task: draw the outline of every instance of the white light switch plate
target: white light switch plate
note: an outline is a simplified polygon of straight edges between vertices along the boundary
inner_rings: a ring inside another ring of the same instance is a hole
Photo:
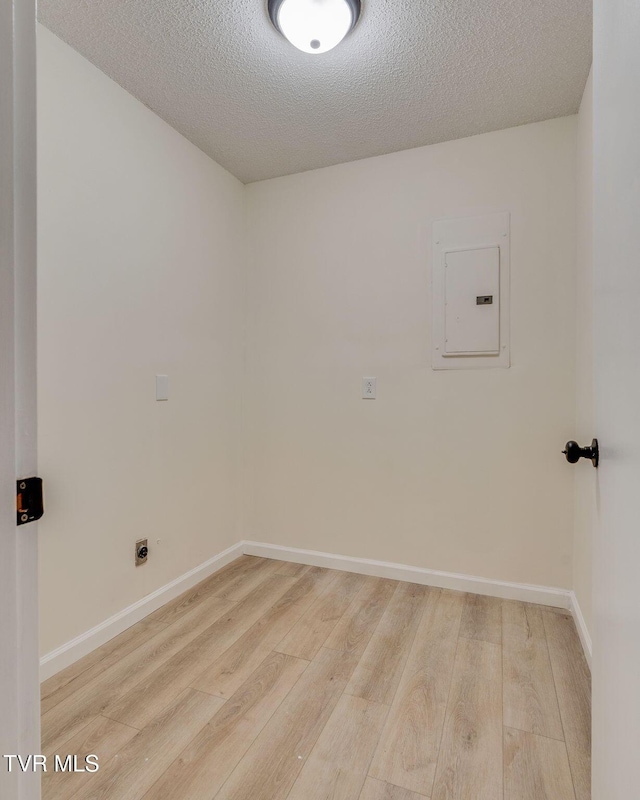
[[[377,385],[377,377],[363,377],[362,382],[362,399],[376,399]]]
[[[169,398],[169,380],[168,375],[156,375],[156,401],[167,401]]]

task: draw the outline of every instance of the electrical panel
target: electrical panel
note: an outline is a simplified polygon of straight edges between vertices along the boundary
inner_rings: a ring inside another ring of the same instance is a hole
[[[500,213],[479,216],[436,221],[433,226],[432,311],[433,369],[452,369],[506,367],[510,366],[509,336],[509,213]]]

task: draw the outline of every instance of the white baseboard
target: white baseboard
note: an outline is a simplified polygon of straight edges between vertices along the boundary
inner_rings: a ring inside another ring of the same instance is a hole
[[[586,659],[591,670],[592,661],[592,640],[578,601],[577,597],[572,590],[570,608],[578,633]]]
[[[148,595],[89,630],[45,655],[40,660],[40,680],[45,680],[107,642],[185,591],[194,586],[243,554],[243,542],[239,542],[205,562]]]
[[[107,642],[157,609],[217,571],[243,554],[334,569],[484,595],[569,609],[573,614],[587,660],[591,664],[591,640],[575,594],[569,590],[543,586],[508,582],[393,563],[320,552],[251,541],[241,541],[114,615],[103,622],[42,657],[40,661],[40,678],[45,680]]]
[[[528,602],[567,609],[571,607],[571,591],[558,588],[508,582],[393,563],[326,553],[249,541],[244,541],[244,554],[286,561],[324,567],[378,577],[383,577],[441,588],[453,589],[473,593]]]

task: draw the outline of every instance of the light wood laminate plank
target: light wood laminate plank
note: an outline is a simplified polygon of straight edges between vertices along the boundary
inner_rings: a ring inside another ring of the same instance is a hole
[[[302,616],[278,645],[276,649],[281,652],[308,660],[313,660],[365,582],[364,576],[347,573],[340,573],[332,585],[331,590],[324,595]]]
[[[344,694],[338,702],[319,739],[313,748],[288,796],[288,800],[353,800],[358,797],[365,780],[368,768],[388,711],[386,706]]]
[[[364,652],[398,585],[397,581],[380,578],[373,578],[367,577],[364,584],[353,600],[332,632],[325,642],[324,647],[351,653],[359,656]]]
[[[542,614],[539,607],[514,601],[504,601],[503,606],[504,726],[556,739],[563,740],[564,736],[552,672]]]
[[[504,775],[505,779],[504,800],[575,800],[574,792],[565,743],[523,731],[504,728]]]
[[[84,728],[74,737],[63,744],[57,753],[47,752],[47,772],[42,774],[42,800],[66,800],[92,780],[96,773],[55,771],[54,755],[58,755],[64,761],[67,755],[77,756],[79,766],[84,767],[84,760],[87,755],[98,755],[100,769],[105,769],[110,760],[137,735],[140,731],[103,717],[97,717]]]
[[[531,603],[524,603],[528,606],[531,606],[538,609],[539,611],[557,614],[568,618],[572,618],[572,612],[566,608],[543,605]]]
[[[102,715],[108,707],[137,686],[168,660],[209,627],[220,617],[231,610],[235,605],[218,597],[209,597],[200,604],[192,608],[184,618],[173,624],[162,629],[152,638],[45,713],[42,718],[42,746],[45,751],[58,749],[63,742],[76,734],[89,722],[97,716]]]
[[[459,638],[450,695],[431,800],[470,800],[475,797],[484,800],[503,800],[502,655],[500,646],[485,641]]]
[[[335,583],[341,577],[334,571],[316,567],[306,571],[282,597],[245,633],[227,650],[190,683],[191,687],[226,698],[231,696],[244,682],[306,611],[317,599],[333,592]]]
[[[187,688],[154,720],[103,767],[75,794],[74,800],[139,800],[162,774],[177,755],[199,732],[225,701]]]
[[[151,620],[147,617],[65,669],[53,676],[41,685],[41,712],[44,713],[75,692],[156,635],[160,631],[165,628],[165,624]]]
[[[574,786],[576,800],[591,800],[591,677],[573,620],[568,617],[543,611],[543,618],[557,693],[567,750]]]
[[[467,594],[460,627],[460,636],[464,638],[477,639],[500,645],[502,641],[502,600],[492,597],[474,594]]]
[[[147,676],[146,680],[110,703],[104,712],[108,717],[141,729],[191,683],[200,674],[235,642],[261,617],[268,612],[272,605],[289,589],[296,579],[273,575],[242,601],[236,604],[225,614]]]
[[[396,589],[382,618],[363,654],[346,689],[346,693],[379,703],[390,705],[395,694],[423,612],[427,587],[409,583],[400,583]]]
[[[370,776],[429,797],[433,784],[455,657],[460,623],[464,602],[464,594],[429,588],[425,598],[425,608],[407,662],[370,770]]]
[[[215,795],[307,667],[308,662],[278,653],[271,653],[236,693],[224,705],[146,794],[143,800],[211,800]]]
[[[368,776],[358,800],[424,800],[425,796],[415,793],[403,788],[369,777]]]
[[[277,574],[289,577],[301,577],[301,575],[309,569],[309,566],[292,562],[280,562],[280,566],[278,570]]]
[[[208,597],[215,596],[239,576],[248,576],[256,572],[261,574],[267,568],[270,561],[256,557],[243,555],[236,559],[193,587],[155,611],[146,618],[168,624],[172,624],[186,614],[196,605]]]
[[[227,583],[222,587],[215,591],[215,595],[231,601],[238,602],[246,598],[252,591],[258,587],[269,577],[278,573],[280,562],[273,560],[264,560],[259,566],[252,570],[238,575]]]
[[[216,800],[285,800],[307,758],[339,699],[355,665],[354,654],[323,649],[306,670],[288,696],[280,706],[216,796]]]

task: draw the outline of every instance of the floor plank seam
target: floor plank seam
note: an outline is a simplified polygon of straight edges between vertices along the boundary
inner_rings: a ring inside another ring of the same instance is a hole
[[[259,729],[251,740],[247,742],[246,748],[238,759],[232,770],[211,799],[214,800],[222,790],[244,758],[254,742],[259,736],[288,697],[304,674],[307,668],[311,662],[306,662],[306,666],[299,676],[272,711],[265,719],[264,723]],[[226,702],[218,710],[204,727],[212,722],[216,715],[225,707],[235,694],[241,691],[245,685],[251,680],[254,673],[270,658],[274,655],[275,651],[271,651],[260,664]],[[203,728],[185,747],[167,767],[153,785],[154,786],[162,780],[167,772],[172,768],[174,764],[182,758],[183,754],[187,752],[195,740],[202,733]],[[150,793],[153,787],[150,787],[146,794]],[[296,659],[297,661],[304,662],[304,659]],[[289,658],[295,658],[290,655]],[[138,800],[144,800],[143,797]]]
[[[255,742],[279,709],[286,700],[297,685],[306,671],[306,667],[298,679],[294,683],[286,694],[277,706],[269,716],[265,723],[257,734],[249,744],[243,754],[237,762],[227,777],[222,783],[219,788],[210,800],[215,800],[223,790],[226,785],[232,778],[240,766],[243,758],[246,756],[254,742]]]
[[[563,740],[566,744],[566,738],[565,721],[562,712],[558,691],[556,674],[553,665],[549,648],[547,624],[544,611],[542,612],[543,626],[545,634],[545,643],[549,665],[551,671],[556,699],[556,700],[560,714],[560,720],[563,732]]]
[[[104,662],[109,657],[105,655],[105,656],[94,664],[89,665],[67,682],[62,684],[53,691],[46,695],[41,696],[41,703],[48,699],[57,692],[61,691],[75,681],[94,667]],[[126,656],[130,656],[154,638],[152,635],[149,639],[142,641],[132,649],[126,653]],[[62,698],[48,709],[49,711],[56,707],[56,706],[72,697],[75,692],[80,690],[84,687],[81,686],[66,697]],[[163,630],[169,626],[165,623],[161,623],[154,621],[153,625],[161,625]],[[95,677],[98,677],[113,665],[111,665],[98,672]],[[76,662],[65,669],[70,670],[78,667]],[[150,618],[148,617],[131,626],[133,628]],[[106,647],[109,643],[102,645],[102,647]],[[132,629],[128,628],[127,631]],[[61,671],[65,672],[66,670]]]
[[[306,614],[310,614],[313,609],[322,601],[326,599],[326,597],[332,589],[339,577],[339,573],[336,572],[332,579],[325,588],[308,609],[304,609],[287,630],[287,631],[273,648],[273,652],[277,652],[297,658],[300,657],[290,653],[286,653],[282,650],[278,649],[289,635],[294,628]],[[306,577],[308,571],[301,575],[296,583]],[[330,631],[324,641],[326,641],[332,633]],[[318,568],[330,572],[332,571],[325,568]],[[335,623],[338,624],[339,620]],[[325,645],[323,644],[320,649]],[[312,661],[313,659],[308,660]]]
[[[307,572],[299,576],[293,576],[296,578],[291,585],[262,616],[257,619],[240,637],[233,642],[223,651],[216,655],[213,661],[207,664],[205,668],[194,678],[193,683],[198,683],[216,661],[224,656],[227,651],[240,639],[254,627],[264,620],[272,611],[275,605],[303,580],[307,577]],[[318,599],[319,600],[330,590],[338,576],[337,572],[333,579],[329,583]],[[304,615],[307,611],[303,610],[301,614],[292,624],[285,635],[278,644],[284,640],[290,631]],[[322,570],[322,574],[330,571],[323,568],[316,568]],[[279,652],[276,645],[271,652]],[[284,653],[284,655],[292,655],[290,654]],[[220,697],[220,695],[211,695]],[[286,578],[285,575],[280,577]],[[226,700],[227,698],[222,698]]]
[[[412,792],[412,793],[422,798],[425,798],[425,800],[430,800],[430,795],[426,795],[420,792],[414,792],[416,791]],[[397,785],[389,781],[387,781],[383,782],[391,786],[396,789],[403,790],[403,787]],[[403,791],[407,791],[409,790],[405,790]]]
[[[197,678],[196,680],[191,682],[186,688],[196,691],[211,697],[215,697],[222,700],[226,703],[231,697],[225,697],[221,695],[214,692],[204,690],[193,685],[197,682]]]
[[[344,695],[344,689],[340,694],[335,703],[332,711],[326,721],[324,726],[320,729],[315,739],[309,748],[309,751],[306,757],[301,759],[301,764],[297,774],[291,785],[291,786],[284,799],[285,800],[289,798],[302,771],[304,766],[311,757],[316,746],[322,734],[327,727],[334,713],[336,713],[336,709],[342,696]],[[354,668],[346,679],[345,687],[355,668],[354,664]],[[332,650],[335,652],[342,652],[340,651]]]
[[[567,754],[569,769],[573,786],[574,796],[574,800],[577,796],[575,769],[569,756],[568,748],[566,742],[567,738],[566,733],[566,725],[558,690],[558,680],[551,656],[549,645],[549,637],[546,613],[542,612],[543,625],[545,634],[545,640],[553,681],[557,701],[560,714],[560,719],[563,732],[564,741]]]
[[[445,708],[444,718],[439,738],[439,742],[437,750],[437,755],[434,773],[434,777],[430,793],[426,796],[431,798],[435,789],[436,781],[438,777],[442,752],[442,746],[448,715],[453,686],[453,676],[458,658],[460,642],[461,638],[459,634],[462,616],[458,623],[456,646],[453,661],[453,666],[451,674],[449,678],[449,686]]]
[[[367,766],[362,775],[363,778],[359,796],[361,795],[367,780],[370,774],[371,766],[375,757],[378,745],[388,720],[395,697],[397,693],[408,658],[409,653],[414,642],[418,626],[416,625],[410,645],[407,649],[405,660],[394,692],[389,703],[377,703],[386,707],[386,712],[380,728],[380,732],[374,747],[372,747],[371,754]],[[380,627],[384,617],[384,612],[375,627],[369,640],[369,642],[373,639]],[[385,613],[388,608],[395,595],[399,590],[400,586],[398,586],[395,591],[385,609]],[[355,696],[346,692],[349,683],[348,681],[342,695]],[[365,648],[360,658],[362,658],[366,649]],[[356,670],[357,664],[352,673],[352,676]]]
[[[522,733],[525,733],[531,736],[535,736],[551,741],[559,742],[563,744],[566,744],[565,740],[555,737],[535,732],[513,725],[506,725],[503,720],[503,729],[509,729],[518,731]]]
[[[130,724],[121,722],[121,721],[114,719],[103,712],[96,718],[100,718],[114,722],[121,726],[129,728],[135,731],[140,732],[144,729],[138,728]]]

